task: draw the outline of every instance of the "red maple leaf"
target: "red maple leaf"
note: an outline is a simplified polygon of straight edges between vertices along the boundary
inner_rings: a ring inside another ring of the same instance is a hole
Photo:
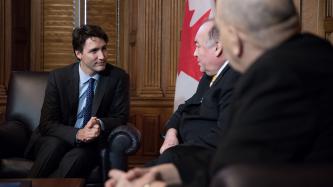
[[[194,13],[194,10],[190,11],[189,8],[188,0],[186,0],[185,13],[184,17],[183,22],[181,37],[181,43],[180,54],[177,73],[179,74],[182,71],[197,80],[199,80],[202,76],[202,72],[200,72],[199,66],[197,60],[193,55],[195,48],[195,41],[194,43],[195,36],[198,30],[201,25],[209,16],[211,10],[208,10],[191,28],[190,26],[190,22]]]

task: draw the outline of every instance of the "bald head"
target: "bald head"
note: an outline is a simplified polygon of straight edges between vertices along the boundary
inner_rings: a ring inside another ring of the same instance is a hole
[[[220,39],[224,45],[224,50],[227,57],[230,61],[230,65],[236,70],[240,72],[245,72],[256,60],[262,54],[269,49],[278,45],[285,41],[296,33],[300,32],[300,28],[298,15],[294,5],[293,0],[217,0],[216,19],[215,19],[219,29],[223,28],[220,32]]]
[[[203,23],[200,27],[198,31],[197,30],[196,38],[199,36],[203,38],[204,38],[206,48],[207,47],[211,47],[218,41],[219,37],[219,33],[217,27],[215,26],[214,19],[209,19]]]
[[[299,30],[299,24],[297,12],[295,8],[294,4],[292,0],[218,0],[217,7],[217,21],[223,21],[236,27],[243,30],[248,36],[252,37],[255,42],[259,40],[261,45],[269,47],[276,42],[280,42],[273,40],[276,38],[276,34],[283,37],[283,32],[294,31]],[[274,37],[272,42],[270,40]]]
[[[208,75],[215,75],[224,63],[226,60],[224,54],[223,56],[223,51],[221,43],[219,41],[219,32],[217,28],[213,19],[209,20],[208,20],[201,25],[195,37],[195,43],[196,47],[193,55],[197,58],[198,63],[200,67],[200,72],[204,72]]]

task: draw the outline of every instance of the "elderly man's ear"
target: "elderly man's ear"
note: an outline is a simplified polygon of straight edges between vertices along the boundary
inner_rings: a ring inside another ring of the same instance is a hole
[[[215,53],[216,57],[218,57],[222,55],[223,50],[221,42],[217,42],[216,44]]]
[[[243,37],[242,39],[241,34],[235,27],[231,26],[226,28],[227,32],[229,32],[229,36],[231,52],[232,52],[234,56],[240,57],[242,55],[243,51]]]

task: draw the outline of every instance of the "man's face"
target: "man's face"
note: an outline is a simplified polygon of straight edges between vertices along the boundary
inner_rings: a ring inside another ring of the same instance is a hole
[[[208,29],[202,30],[204,31],[199,30],[195,38],[195,42],[196,48],[194,52],[194,55],[197,59],[200,69],[201,72],[205,72],[208,75],[215,75],[218,71],[222,64],[218,63],[217,64],[216,48],[216,44],[210,44],[210,46],[207,46],[208,36]]]
[[[93,75],[96,73],[104,70],[106,66],[107,51],[106,50],[106,43],[103,39],[96,37],[91,37],[86,40],[82,52],[76,51],[75,50],[76,56],[81,60],[80,64],[82,69],[86,74]]]

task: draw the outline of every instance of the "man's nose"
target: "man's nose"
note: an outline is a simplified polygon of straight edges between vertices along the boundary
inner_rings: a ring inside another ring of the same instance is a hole
[[[193,56],[197,57],[197,48],[195,48],[195,50],[193,54]]]
[[[102,60],[106,58],[106,53],[102,51],[99,51],[98,54],[98,59],[101,59]]]

